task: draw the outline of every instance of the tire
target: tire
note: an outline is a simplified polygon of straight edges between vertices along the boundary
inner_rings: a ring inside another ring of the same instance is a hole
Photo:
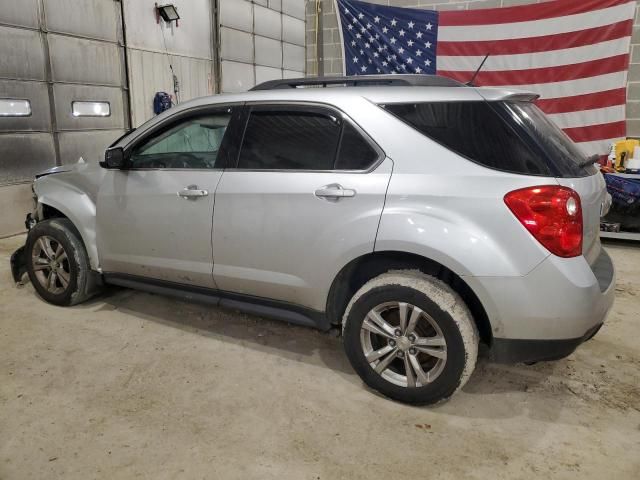
[[[464,386],[475,368],[477,358],[479,337],[476,325],[466,305],[457,293],[442,281],[418,271],[403,270],[387,272],[369,281],[356,292],[347,307],[343,317],[344,346],[349,361],[366,385],[387,397],[404,403],[424,405],[445,401]]]
[[[79,234],[73,224],[67,218],[55,218],[37,223],[28,233],[25,251],[28,275],[31,282],[39,296],[49,303],[61,306],[70,306],[78,304],[88,299],[91,295],[91,272],[87,254]]]

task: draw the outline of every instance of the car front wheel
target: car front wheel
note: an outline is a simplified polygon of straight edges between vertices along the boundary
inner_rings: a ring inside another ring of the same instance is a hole
[[[478,332],[470,312],[459,295],[443,282],[431,276],[415,271],[396,271],[383,274],[371,280],[358,290],[347,307],[343,320],[344,342],[346,353],[353,367],[367,385],[388,397],[402,402],[414,404],[432,404],[445,400],[462,388],[474,370],[478,351]]]
[[[90,295],[90,268],[87,254],[78,232],[71,222],[65,218],[55,218],[37,223],[28,233],[25,251],[28,275],[34,288],[41,298],[50,303],[63,306],[75,305],[87,299]]]

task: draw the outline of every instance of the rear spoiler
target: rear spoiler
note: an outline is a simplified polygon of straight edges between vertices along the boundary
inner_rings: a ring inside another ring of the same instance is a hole
[[[503,100],[508,101],[534,102],[536,100],[540,97],[540,95],[532,92],[520,92],[518,93],[513,93],[508,95],[503,98]]]
[[[533,92],[528,91],[510,90],[501,88],[483,87],[476,87],[475,89],[486,101],[510,101],[533,102],[541,96]]]

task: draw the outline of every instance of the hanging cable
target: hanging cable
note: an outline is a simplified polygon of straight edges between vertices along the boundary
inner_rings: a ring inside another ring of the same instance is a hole
[[[179,82],[177,77],[175,74],[170,57],[168,53],[165,34],[164,33],[164,29],[162,25],[160,25],[161,32],[163,40],[164,48],[172,78],[173,90],[175,97],[175,103],[178,104],[179,102]]]

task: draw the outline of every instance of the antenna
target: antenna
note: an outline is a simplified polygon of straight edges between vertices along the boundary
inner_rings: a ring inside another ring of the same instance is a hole
[[[487,53],[470,80],[465,84],[468,86],[475,86],[473,83],[479,73],[490,55],[490,53]]]

